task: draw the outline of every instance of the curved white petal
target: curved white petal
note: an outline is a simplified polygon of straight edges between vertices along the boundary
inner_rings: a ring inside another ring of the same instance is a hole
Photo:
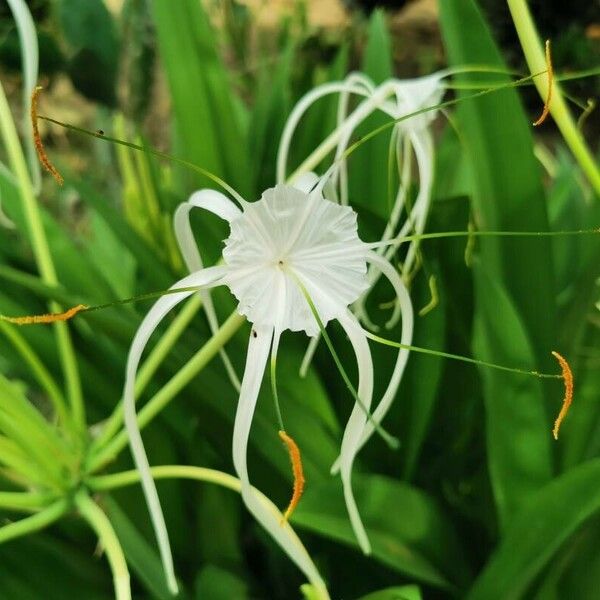
[[[179,303],[195,292],[187,291],[163,296],[158,300],[144,318],[136,333],[129,352],[127,363],[123,398],[124,418],[134,462],[140,473],[141,482],[159,547],[162,562],[164,566],[169,587],[173,593],[177,593],[177,587],[168,535],[155,484],[150,473],[150,469],[137,421],[134,387],[138,365],[147,342],[154,331],[166,314]],[[178,281],[171,289],[198,286],[218,285],[225,273],[225,267],[212,267],[192,274]]]
[[[203,189],[193,193],[187,202],[179,205],[174,216],[174,230],[179,247],[189,272],[194,272],[203,268],[203,263],[191,227],[189,217],[192,208],[199,208],[209,211],[229,223],[242,214],[239,208],[228,198],[220,192],[210,189]],[[213,336],[218,329],[219,325],[211,295],[209,290],[201,290],[200,294],[211,332]],[[234,368],[225,350],[221,348],[220,355],[229,377],[237,392],[240,388],[240,383]]]
[[[286,170],[290,145],[296,128],[302,117],[309,107],[320,98],[330,94],[345,91],[358,95],[367,96],[368,92],[361,86],[349,84],[345,82],[335,82],[318,86],[306,94],[295,106],[285,125],[279,145],[277,157],[277,183],[283,183],[286,179]]]
[[[320,339],[320,333],[311,338],[306,350],[299,369],[299,375],[301,378],[305,378],[308,372],[308,369],[313,359],[317,349]]]
[[[310,171],[302,174],[298,176],[292,184],[295,188],[305,193],[309,193],[312,191],[319,180],[319,177],[314,172]]]
[[[26,2],[22,0],[7,0],[17,26],[21,48],[23,80],[23,131],[25,144],[34,193],[38,194],[41,187],[41,167],[36,152],[30,118],[31,102],[31,96],[37,83],[39,58],[38,41],[34,22]]]
[[[347,335],[355,352],[358,368],[358,376],[359,380],[357,392],[363,406],[356,402],[347,423],[342,440],[339,463],[345,501],[352,527],[361,548],[365,554],[370,554],[371,548],[369,540],[360,517],[352,489],[351,479],[353,462],[361,446],[361,439],[367,420],[365,410],[369,411],[372,400],[373,390],[373,363],[367,339],[358,322],[351,312],[347,311],[339,320]]]
[[[233,459],[235,470],[241,482],[241,492],[243,500],[250,512],[283,549],[290,558],[302,571],[310,581],[320,582],[320,587],[324,587],[321,578],[305,549],[299,542],[289,523],[281,521],[273,510],[269,510],[251,485],[247,467],[247,455],[248,441],[253,417],[273,337],[273,328],[254,326],[250,336],[246,363],[235,421],[233,436]]]
[[[406,287],[394,267],[385,259],[374,252],[370,252],[367,257],[368,262],[375,266],[387,278],[394,288],[401,311],[402,319],[402,327],[400,343],[404,345],[411,345],[413,336],[414,324],[414,313],[412,303]],[[393,402],[397,393],[409,356],[409,350],[400,348],[397,358],[389,383],[383,396],[372,414],[372,421],[367,421],[360,442],[358,450],[363,447],[375,431],[374,422],[378,425],[382,422]],[[332,472],[336,472],[340,469],[341,455],[333,465]]]
[[[433,186],[434,168],[434,155],[432,135],[428,129],[418,132],[411,132],[410,136],[416,157],[419,171],[419,191],[414,205],[419,208],[413,225],[415,233],[421,234],[424,230],[429,211]],[[410,272],[419,244],[418,240],[410,244],[404,264],[404,272]]]

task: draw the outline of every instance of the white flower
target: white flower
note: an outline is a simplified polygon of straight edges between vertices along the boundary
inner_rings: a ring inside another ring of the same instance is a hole
[[[407,316],[403,322],[402,343],[412,336],[412,310],[408,294],[395,268],[358,238],[356,216],[352,209],[324,199],[322,192],[323,180],[317,180],[313,174],[298,179],[296,187],[281,184],[264,192],[260,200],[251,204],[239,198],[241,209],[221,193],[210,190],[197,191],[177,214],[180,231],[186,231],[184,220],[192,206],[203,208],[226,220],[230,226],[230,236],[224,241],[223,265],[199,269],[175,284],[172,289],[192,286],[206,290],[217,285],[226,285],[239,301],[238,311],[253,324],[233,432],[233,458],[235,469],[242,483],[242,497],[247,507],[311,581],[321,581],[317,571],[301,545],[292,541],[289,524],[280,522],[260,501],[250,482],[246,459],[248,441],[255,407],[269,354],[277,352],[281,333],[285,330],[303,331],[312,337],[319,332],[319,326],[299,285],[308,292],[323,323],[336,319],[345,331],[355,352],[359,373],[358,394],[361,402],[356,402],[343,435],[339,464],[345,499],[354,531],[363,550],[368,554],[370,547],[352,492],[351,481],[352,465],[358,451],[385,413],[396,392],[406,359],[406,352],[401,350],[386,392],[369,421],[366,411],[370,409],[373,393],[373,364],[365,332],[349,308],[367,288],[367,263],[379,271],[390,281]],[[124,396],[125,418],[135,462],[142,475],[142,482],[165,565],[171,582],[175,582],[168,539],[155,485],[151,477],[135,414],[134,385],[137,367],[148,339],[167,312],[194,292],[190,290],[164,296],[156,302],[137,331],[128,358]]]
[[[357,128],[374,112],[380,111],[396,120],[428,107],[438,105],[444,93],[442,81],[451,71],[441,71],[431,75],[409,80],[389,79],[377,87],[365,74],[352,73],[344,81],[328,83],[318,86],[305,95],[297,104],[286,123],[280,144],[277,160],[277,181],[294,181],[295,177],[315,168],[328,153],[335,149],[334,162],[324,177],[330,177],[328,193],[342,204],[348,204],[348,181],[347,164],[344,155]],[[381,239],[385,241],[396,241],[378,251],[388,259],[393,257],[403,237],[412,232],[419,234],[423,232],[429,210],[433,180],[434,157],[432,136],[429,126],[438,111],[432,110],[396,123],[392,130],[390,142],[399,160],[399,184],[393,207]],[[289,152],[295,131],[304,114],[318,99],[332,94],[339,94],[337,127],[323,142],[288,178],[286,173]],[[412,241],[400,266],[406,281],[415,263],[418,242]],[[410,208],[407,201],[412,170],[413,154],[416,159],[419,185],[417,198]],[[357,316],[372,328],[376,329],[365,311],[366,293],[354,309]],[[380,274],[372,268],[369,273],[369,291],[378,280]],[[348,112],[349,98],[353,94],[361,99],[352,112]],[[398,311],[389,325],[397,323]],[[403,211],[407,216],[400,226]]]

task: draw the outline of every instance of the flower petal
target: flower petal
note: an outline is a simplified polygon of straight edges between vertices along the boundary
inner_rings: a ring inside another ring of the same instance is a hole
[[[319,99],[329,94],[347,91],[354,94],[364,96],[368,96],[369,92],[362,86],[344,82],[334,82],[318,86],[306,94],[295,106],[286,123],[278,149],[277,160],[277,183],[283,183],[286,179],[286,173],[289,150],[295,130],[302,117],[311,105]]]
[[[249,435],[256,404],[272,342],[273,328],[255,326],[250,336],[246,365],[242,383],[238,407],[235,419],[233,438],[233,460],[235,469],[242,485],[242,497],[249,511],[282,548],[293,562],[298,566],[310,581],[323,582],[305,549],[299,542],[289,523],[280,521],[277,512],[269,508],[250,483],[247,467],[247,452]]]
[[[343,436],[339,459],[341,476],[347,509],[354,532],[361,548],[365,554],[370,554],[371,548],[368,538],[360,517],[352,489],[351,478],[353,462],[361,446],[361,439],[367,420],[365,409],[369,411],[372,400],[373,390],[373,363],[367,339],[354,315],[349,311],[339,319],[353,347],[357,359],[359,381],[357,392],[364,406],[362,408],[357,401],[348,420]]]
[[[137,368],[147,341],[166,314],[179,303],[194,293],[192,290],[163,296],[157,301],[144,318],[136,333],[128,355],[123,399],[124,417],[125,424],[135,465],[139,471],[143,490],[151,517],[169,587],[174,594],[177,590],[177,585],[168,535],[155,484],[150,473],[150,469],[137,421],[134,390]],[[196,286],[218,285],[226,270],[221,266],[208,268],[192,274],[177,282],[171,289]]]
[[[201,208],[218,216],[229,223],[242,214],[238,207],[228,198],[220,192],[210,189],[203,189],[193,193],[187,202],[179,205],[174,216],[174,227],[176,238],[187,267],[190,272],[194,272],[203,268],[203,262],[190,226],[189,216],[192,208]],[[211,332],[213,334],[218,330],[219,326],[213,302],[209,290],[201,290],[200,293]],[[233,386],[239,393],[240,383],[234,368],[225,350],[221,349],[220,355]]]
[[[412,341],[414,322],[414,314],[411,300],[405,285],[395,269],[387,260],[373,252],[369,252],[366,259],[379,270],[390,281],[396,293],[402,316],[402,328],[400,344],[410,345]],[[400,348],[397,358],[389,383],[381,400],[372,414],[372,422],[367,420],[357,452],[369,440],[375,430],[373,423],[380,424],[383,420],[395,398],[409,355],[409,350]],[[331,471],[336,474],[339,470],[341,463],[341,455],[333,464]]]
[[[314,172],[310,171],[302,174],[298,176],[292,184],[293,187],[305,193],[310,193],[318,182],[319,178]]]

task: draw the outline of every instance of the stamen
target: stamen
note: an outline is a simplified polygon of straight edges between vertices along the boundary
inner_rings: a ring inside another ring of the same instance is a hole
[[[38,125],[37,103],[39,94],[43,88],[40,86],[36,86],[32,93],[30,114],[35,147],[40,161],[42,165],[53,177],[59,185],[63,185],[64,181],[62,176],[51,162],[47,155],[39,132]]]
[[[39,315],[34,315],[18,317],[11,317],[0,315],[0,320],[18,325],[43,324],[47,324],[56,322],[69,320],[80,312],[88,309],[88,306],[80,304],[60,313],[51,313]]]
[[[431,275],[428,282],[431,298],[428,304],[421,308],[418,312],[419,316],[423,317],[436,308],[439,302],[436,279],[435,275]]]
[[[558,440],[559,430],[561,425],[567,414],[573,398],[573,377],[572,372],[568,363],[564,357],[556,351],[552,351],[552,355],[557,359],[561,367],[565,390],[565,394],[562,406],[558,416],[555,421],[553,431],[554,440]]]
[[[548,38],[545,45],[545,55],[547,68],[548,88],[547,94],[543,110],[540,116],[533,124],[535,126],[541,125],[546,119],[550,111],[550,104],[552,99],[552,95],[554,79],[553,67],[552,62],[550,48],[550,41]]]
[[[294,480],[292,497],[288,506],[283,515],[282,524],[287,521],[297,506],[303,493],[305,482],[301,458],[300,451],[296,443],[284,430],[279,430],[279,436],[286,446],[288,451],[292,466]]]

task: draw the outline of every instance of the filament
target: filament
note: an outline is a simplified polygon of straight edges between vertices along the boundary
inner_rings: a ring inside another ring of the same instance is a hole
[[[37,103],[39,94],[43,88],[40,85],[34,88],[31,97],[31,107],[30,112],[33,135],[34,142],[37,154],[41,163],[45,170],[49,172],[59,185],[63,185],[64,181],[63,177],[51,162],[45,150],[39,131],[38,124]]]
[[[287,447],[288,452],[292,466],[294,480],[292,497],[286,510],[283,515],[282,524],[287,521],[297,506],[302,496],[304,488],[305,482],[301,458],[300,451],[295,441],[283,429],[278,432],[280,438]]]
[[[553,67],[552,62],[550,48],[550,40],[548,39],[545,44],[545,55],[547,67],[548,88],[543,110],[540,116],[533,124],[535,126],[541,125],[546,119],[550,111],[550,105],[552,98],[554,79]]]
[[[573,377],[572,372],[568,363],[564,357],[556,351],[552,351],[552,355],[556,358],[560,365],[562,370],[562,377],[564,382],[565,392],[563,403],[558,416],[555,421],[553,429],[553,435],[555,440],[558,440],[559,430],[561,425],[567,414],[573,399]]]

